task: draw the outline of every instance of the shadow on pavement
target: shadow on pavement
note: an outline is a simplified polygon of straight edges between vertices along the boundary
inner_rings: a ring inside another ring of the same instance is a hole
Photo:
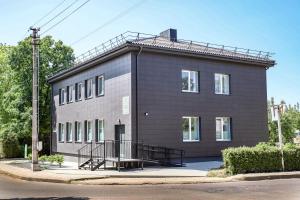
[[[11,198],[11,200],[32,200],[30,199],[36,200],[34,199],[38,200],[36,199],[41,200],[87,200],[90,198],[84,197],[41,197],[33,198],[35,197],[32,197],[28,198]]]

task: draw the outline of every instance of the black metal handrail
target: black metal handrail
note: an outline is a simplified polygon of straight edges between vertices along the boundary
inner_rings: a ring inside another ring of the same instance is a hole
[[[97,144],[93,149],[93,143],[88,144],[84,146],[78,150],[78,166],[79,168],[84,165],[89,165],[90,169],[93,170],[99,166],[105,163],[107,160],[112,161],[119,163],[128,161],[128,162],[136,160],[144,162],[145,161],[155,162],[164,165],[171,166],[169,165],[183,166],[183,158],[185,153],[183,150],[153,145],[144,144],[143,142],[134,142],[130,140],[106,140]]]

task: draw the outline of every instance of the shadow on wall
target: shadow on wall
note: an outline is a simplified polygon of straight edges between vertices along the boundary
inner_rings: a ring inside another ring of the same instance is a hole
[[[84,197],[48,197],[36,198],[30,197],[32,198],[10,198],[13,200],[29,200],[33,199],[46,200],[87,200],[90,198]]]

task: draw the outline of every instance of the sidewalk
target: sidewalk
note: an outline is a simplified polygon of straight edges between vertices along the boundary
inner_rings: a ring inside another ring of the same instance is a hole
[[[224,178],[212,177],[206,177],[207,171],[214,166],[223,164],[219,161],[205,161],[193,163],[187,163],[187,166],[183,168],[175,168],[153,167],[146,168],[143,170],[140,169],[126,170],[119,172],[112,170],[99,170],[97,171],[81,170],[76,169],[76,163],[66,163],[61,169],[57,166],[52,166],[48,169],[37,172],[32,172],[30,169],[30,163],[25,160],[7,160],[5,161],[0,161],[0,173],[24,180],[45,182],[62,183],[67,183],[91,185],[130,185],[153,184],[181,184],[212,183],[221,182],[244,181],[248,181],[283,178],[300,178],[300,172],[284,172],[272,173],[250,174],[243,174]]]

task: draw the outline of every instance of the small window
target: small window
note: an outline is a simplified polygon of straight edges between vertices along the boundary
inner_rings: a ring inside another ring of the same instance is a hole
[[[93,138],[92,135],[93,137],[92,126],[92,121],[87,121],[86,119],[85,124],[85,139],[87,142],[91,142]]]
[[[81,142],[82,134],[82,126],[81,122],[76,121],[75,124],[75,141],[77,142]]]
[[[99,142],[103,142],[104,140],[104,120],[100,120],[96,119],[95,122],[95,124],[96,128],[95,126],[96,132],[96,141]]]
[[[66,129],[67,133],[66,131],[67,135],[66,136],[67,138],[67,140],[66,138],[67,142],[72,142],[73,136],[72,123],[68,122],[66,124]]]
[[[59,125],[58,134],[58,138],[60,142],[64,142],[64,124],[60,123],[57,125]]]
[[[85,98],[91,98],[92,96],[92,81],[93,83],[92,79],[89,79],[85,81]]]
[[[78,101],[82,100],[82,83],[76,83],[75,86],[75,100]]]
[[[67,86],[67,103],[69,103],[73,102],[73,86]]]
[[[215,94],[219,94],[228,95],[230,94],[230,76],[226,74],[215,74]]]
[[[182,91],[185,92],[199,92],[199,86],[198,77],[198,73],[199,72],[195,71],[182,70]]]
[[[96,94],[97,96],[101,96],[104,95],[104,77],[102,74],[101,76],[97,76],[96,79]]]
[[[65,104],[65,89],[63,88],[61,89],[59,89],[59,104],[61,105]]]
[[[216,120],[216,140],[219,141],[231,141],[231,118],[229,117],[217,117]]]
[[[199,138],[199,117],[183,117],[182,120],[182,124],[183,138],[183,142],[197,141],[201,140]]]

